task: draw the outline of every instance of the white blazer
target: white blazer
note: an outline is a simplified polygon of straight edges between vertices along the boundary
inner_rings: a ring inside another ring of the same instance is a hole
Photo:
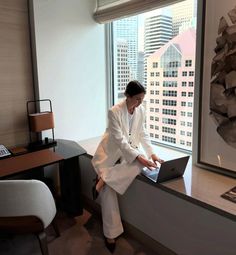
[[[151,144],[149,136],[145,129],[144,125],[145,121],[145,110],[141,105],[135,108],[133,115],[132,125],[130,135],[129,132],[129,126],[128,111],[126,103],[126,99],[120,103],[114,106],[109,110],[108,115],[108,126],[98,147],[92,160],[92,163],[97,173],[101,168],[111,167],[114,166],[118,159],[123,158],[125,159],[127,163],[132,163],[139,154],[140,143],[148,157],[149,157],[154,153]]]

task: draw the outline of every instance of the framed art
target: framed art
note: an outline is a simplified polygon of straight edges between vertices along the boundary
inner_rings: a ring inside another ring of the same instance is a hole
[[[212,170],[217,171],[230,176],[236,177],[236,5],[235,0],[228,0],[220,1],[210,0],[203,0],[203,22],[202,35],[201,58],[201,65],[199,103],[198,158],[197,160],[199,164],[203,165]]]

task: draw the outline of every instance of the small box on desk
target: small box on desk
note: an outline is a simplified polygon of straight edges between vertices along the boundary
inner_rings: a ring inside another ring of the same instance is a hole
[[[54,123],[53,112],[51,112],[47,111],[49,112],[45,112],[35,113],[29,114],[30,130],[33,132],[40,132],[44,130],[51,129],[55,128],[54,127]]]

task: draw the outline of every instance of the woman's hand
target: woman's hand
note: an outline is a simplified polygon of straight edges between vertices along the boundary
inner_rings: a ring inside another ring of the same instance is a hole
[[[144,166],[150,169],[151,170],[153,169],[151,168],[155,168],[158,166],[152,161],[147,159],[147,157],[146,159],[144,155],[139,155],[138,154],[137,159],[139,162],[140,163]]]
[[[164,162],[165,161],[156,156],[156,154],[152,154],[151,157],[154,163],[159,162],[160,164]]]

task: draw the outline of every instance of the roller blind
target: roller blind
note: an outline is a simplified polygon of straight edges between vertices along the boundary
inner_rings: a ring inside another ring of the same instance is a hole
[[[94,13],[94,19],[99,23],[105,23],[110,22],[114,20],[119,19],[138,14],[144,12],[149,11],[156,8],[160,8],[165,6],[179,2],[184,0],[97,0],[97,7]]]

